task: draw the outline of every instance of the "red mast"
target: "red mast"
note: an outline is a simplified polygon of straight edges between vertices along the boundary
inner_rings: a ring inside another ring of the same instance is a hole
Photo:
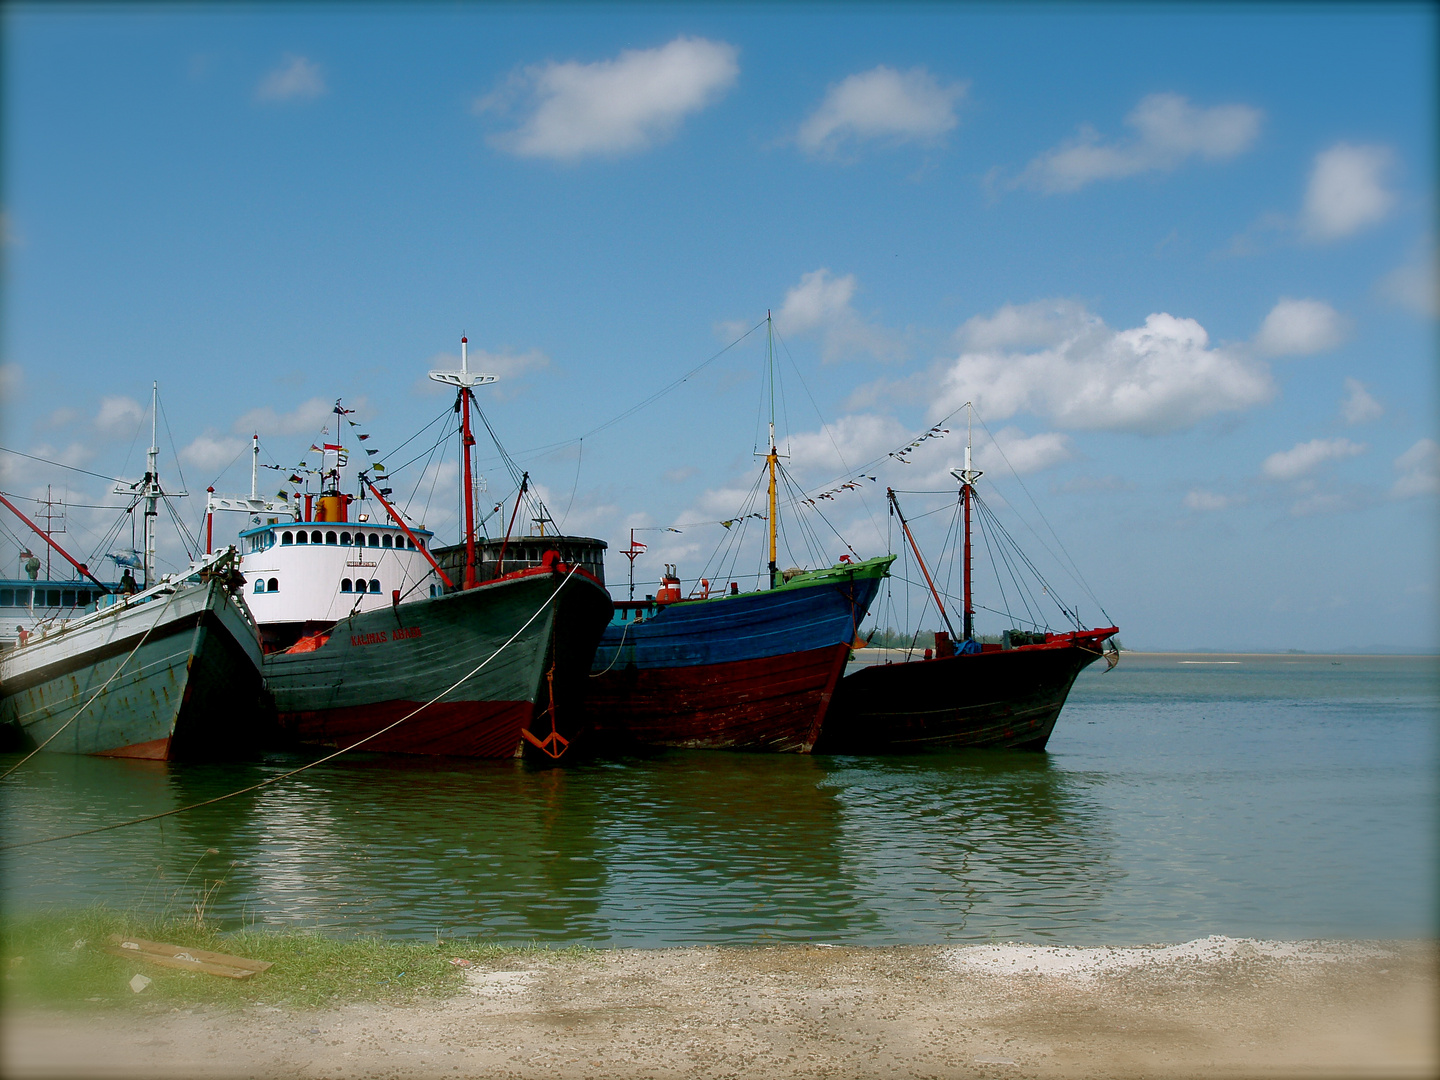
[[[468,590],[476,585],[475,568],[474,511],[471,448],[476,443],[470,426],[471,387],[495,382],[498,378],[492,374],[470,373],[468,369],[468,338],[462,335],[462,365],[459,371],[449,370],[431,371],[428,376],[433,380],[457,387],[459,391],[459,404],[462,417],[462,481],[464,489],[466,564],[461,587]]]
[[[984,474],[972,468],[971,455],[972,451],[971,428],[973,421],[973,405],[968,402],[966,406],[970,414],[967,418],[967,440],[965,451],[963,471],[952,472],[961,483],[961,497],[963,505],[964,527],[963,552],[963,620],[964,640],[968,641],[973,638],[972,566],[971,521],[971,502],[974,481]]]

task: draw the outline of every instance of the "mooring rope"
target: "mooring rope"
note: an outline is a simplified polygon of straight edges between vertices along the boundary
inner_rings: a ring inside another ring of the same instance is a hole
[[[383,728],[346,747],[292,770],[226,794],[177,808],[121,822],[49,837],[0,845],[0,851],[4,851],[96,834],[175,815],[218,803],[274,784],[338,757],[384,734],[417,715],[468,681],[513,643],[550,605],[579,567],[578,562],[565,576],[551,595],[508,640],[477,666],[435,697]]]

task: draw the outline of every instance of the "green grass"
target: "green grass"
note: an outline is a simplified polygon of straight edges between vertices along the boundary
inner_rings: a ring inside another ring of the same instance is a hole
[[[303,1008],[359,1002],[400,1003],[445,997],[462,990],[466,968],[449,962],[456,957],[483,967],[526,959],[583,959],[589,951],[579,946],[556,950],[540,946],[507,946],[473,940],[397,941],[374,936],[342,938],[301,930],[247,930],[222,935],[202,918],[150,919],[101,907],[6,917],[0,924],[1,1004],[6,1007],[41,1006],[66,1008],[227,1006],[272,1005]],[[113,933],[273,962],[273,967],[244,981],[167,968],[103,951]],[[153,980],[139,995],[128,984],[136,973]]]

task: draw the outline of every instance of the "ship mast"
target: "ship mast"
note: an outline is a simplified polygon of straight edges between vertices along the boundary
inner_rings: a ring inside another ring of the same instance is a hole
[[[156,519],[158,515],[158,500],[161,494],[158,478],[158,459],[157,430],[158,408],[158,382],[152,382],[152,433],[151,444],[147,452],[147,469],[144,480],[143,541],[144,550],[143,561],[144,586],[148,588],[152,584],[155,562]]]
[[[778,456],[775,433],[774,359],[773,352],[773,324],[771,313],[767,309],[767,372],[769,384],[770,415],[769,420],[769,449],[766,457],[769,477],[768,486],[769,511],[768,515],[769,535],[769,561],[768,566],[771,589],[777,587],[777,470]]]
[[[973,403],[967,403],[967,440],[965,448],[963,470],[951,472],[961,483],[961,498],[963,506],[964,529],[963,542],[963,618],[964,640],[971,640],[973,636],[972,561],[971,504],[974,481],[984,474],[972,468],[972,447]]]
[[[466,564],[462,584],[463,589],[473,588],[475,584],[474,500],[472,476],[472,448],[475,442],[471,427],[471,402],[473,386],[496,382],[498,377],[492,374],[470,373],[468,369],[468,337],[462,336],[461,371],[430,371],[429,379],[458,387],[461,416],[462,477],[465,515]]]

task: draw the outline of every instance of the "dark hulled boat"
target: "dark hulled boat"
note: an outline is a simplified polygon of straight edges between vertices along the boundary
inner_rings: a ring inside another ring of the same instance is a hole
[[[681,600],[678,578],[668,576],[655,600],[615,602],[615,616],[596,650],[586,709],[589,725],[601,739],[673,747],[716,748],[806,753],[812,750],[861,623],[894,557],[888,556],[798,574],[769,590]]]
[[[869,665],[841,679],[816,752],[856,754],[902,752],[936,748],[985,747],[1044,750],[1078,673],[1103,656],[1113,668],[1119,651],[1105,652],[1104,643],[1119,631],[1116,626],[1059,632],[1007,630],[1001,643],[981,643],[975,639],[971,571],[971,507],[976,498],[973,482],[983,474],[971,468],[971,447],[967,438],[964,469],[956,473],[963,516],[963,637],[957,647],[951,632],[936,634],[936,650],[925,649],[925,659]],[[946,608],[892,489],[887,495],[941,615],[949,626]]]
[[[212,499],[212,508],[248,512],[257,525],[241,533],[245,549],[242,570],[252,584],[250,599],[267,646],[262,669],[285,732],[302,744],[364,748],[381,752],[501,758],[518,757],[529,742],[561,752],[564,742],[547,738],[558,717],[576,712],[596,643],[609,617],[610,601],[602,583],[581,565],[566,563],[550,548],[536,561],[481,581],[477,571],[471,452],[472,387],[495,381],[495,376],[469,373],[463,337],[461,370],[431,372],[431,378],[457,388],[466,530],[454,579],[431,552],[431,532],[408,523],[368,474],[384,466],[369,465],[358,474],[362,494],[380,507],[388,521],[349,514],[352,497],[339,491],[341,468],[349,458],[338,432],[346,410],[336,403],[336,441],[311,448],[322,452],[320,497],[261,499],[252,480],[251,498]]]

